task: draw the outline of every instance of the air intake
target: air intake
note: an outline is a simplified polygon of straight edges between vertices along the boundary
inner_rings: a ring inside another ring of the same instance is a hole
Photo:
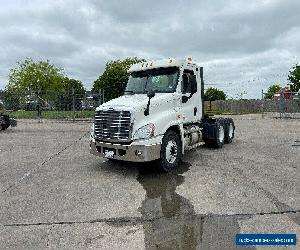
[[[105,142],[129,142],[130,140],[131,115],[129,111],[125,111],[105,110],[106,111],[100,110],[102,111],[96,111],[95,118],[95,135],[98,140]]]

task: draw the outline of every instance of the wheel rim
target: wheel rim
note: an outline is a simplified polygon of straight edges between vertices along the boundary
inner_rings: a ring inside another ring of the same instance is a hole
[[[231,138],[233,137],[234,128],[233,130],[233,125],[231,122],[229,126],[229,132],[228,134],[230,139]]]
[[[168,142],[166,148],[166,159],[168,163],[173,164],[176,160],[178,151],[177,153],[177,145],[175,141],[173,140],[172,140]]]
[[[219,129],[219,141],[222,142],[223,142],[224,138],[224,130],[223,126],[220,126]]]

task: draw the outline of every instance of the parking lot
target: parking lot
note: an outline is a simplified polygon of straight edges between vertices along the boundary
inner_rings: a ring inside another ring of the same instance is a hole
[[[299,238],[300,206],[300,171],[300,143],[296,142],[300,140],[300,120],[261,119],[259,115],[233,116],[236,124],[236,136],[234,142],[225,146],[221,149],[210,149],[203,146],[186,154],[176,173],[160,174],[153,170],[153,163],[141,164],[111,162],[94,156],[89,153],[88,133],[90,126],[88,122],[74,123],[48,121],[20,120],[17,127],[0,132],[0,248],[74,248],[141,249],[166,248],[179,249],[236,248],[234,236],[238,233],[296,233]]]

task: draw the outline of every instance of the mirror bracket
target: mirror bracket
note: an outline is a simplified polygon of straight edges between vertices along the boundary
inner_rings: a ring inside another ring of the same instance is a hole
[[[147,94],[148,99],[149,97],[146,109],[144,111],[144,115],[146,116],[150,115],[149,114],[150,100],[155,96],[155,92],[153,90],[149,90]]]

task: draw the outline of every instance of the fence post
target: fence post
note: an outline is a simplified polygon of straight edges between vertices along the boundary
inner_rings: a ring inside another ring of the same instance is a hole
[[[283,91],[280,91],[280,109],[279,107],[280,111],[279,109],[280,115],[280,119],[282,119],[284,115],[284,98]]]
[[[38,118],[38,122],[41,123],[41,107],[40,96],[40,92],[38,92],[37,95],[37,104]]]
[[[261,108],[262,120],[264,117],[264,93],[262,88],[261,95],[262,93],[262,99]]]
[[[101,101],[103,101],[102,104],[105,103],[105,94],[104,96],[105,92],[103,88],[102,95],[103,100]]]
[[[73,87],[72,89],[72,103],[73,117],[73,122],[75,122],[75,114],[76,116],[75,111],[75,91]]]

